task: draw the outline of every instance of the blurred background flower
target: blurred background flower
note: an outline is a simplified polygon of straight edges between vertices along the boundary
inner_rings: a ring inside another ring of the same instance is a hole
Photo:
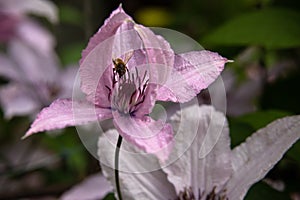
[[[51,135],[39,134],[22,142],[20,139],[28,128],[32,117],[42,107],[63,94],[64,83],[60,81],[62,74],[70,69],[68,65],[77,64],[82,50],[91,36],[115,8],[119,6],[118,1],[76,0],[0,0],[0,77],[1,91],[7,91],[0,95],[1,99],[5,98],[8,103],[1,103],[0,132],[0,185],[6,185],[0,188],[0,199],[26,198],[33,199],[54,199],[61,195],[69,187],[82,180],[90,174],[99,171],[97,161],[85,150],[73,128],[64,129],[65,134]],[[139,23],[149,26],[161,26],[182,32],[199,42],[204,48],[218,52],[225,57],[236,61],[228,65],[222,75],[225,83],[227,93],[228,117],[232,147],[239,145],[249,135],[277,118],[300,113],[300,95],[299,91],[300,61],[300,2],[296,0],[206,0],[202,1],[194,0],[189,1],[169,0],[163,1],[127,0],[123,5],[124,10]],[[269,183],[278,181],[284,184],[284,190],[278,191],[265,182],[260,182],[251,187],[245,199],[299,199],[300,183],[300,145],[298,141],[267,176]],[[210,103],[209,92],[201,92],[198,97],[201,102]],[[16,101],[19,107],[12,106],[9,112],[6,105]],[[28,165],[34,161],[41,161],[43,157],[45,162]],[[113,199],[113,195],[108,195],[106,199]],[[40,155],[35,158],[28,155]]]
[[[0,14],[4,17],[0,19],[3,24],[0,29],[1,40],[4,44],[5,51],[0,54],[0,76],[5,79],[8,83],[3,85],[0,89],[0,102],[6,118],[10,118],[14,116],[25,115],[34,115],[43,107],[50,104],[50,102],[58,97],[71,97],[72,86],[76,75],[76,67],[64,70],[59,69],[59,63],[55,51],[55,38],[49,31],[34,20],[25,15],[36,14],[46,17],[50,21],[54,23],[58,21],[57,9],[52,2],[35,0],[30,0],[22,1],[18,0],[8,1],[2,0],[0,3]]]

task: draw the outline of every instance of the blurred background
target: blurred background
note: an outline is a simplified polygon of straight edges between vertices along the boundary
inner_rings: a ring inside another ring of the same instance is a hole
[[[57,199],[64,192],[90,175],[100,171],[97,160],[89,154],[82,144],[74,128],[68,128],[62,131],[49,134],[37,134],[24,140],[20,140],[39,111],[57,98],[71,96],[74,77],[78,69],[78,62],[89,38],[95,33],[112,11],[118,7],[120,2],[116,1],[78,0],[57,0],[49,1],[45,4],[30,0],[0,0],[0,149],[0,199]],[[232,147],[236,146],[252,133],[276,119],[290,115],[300,114],[300,0],[197,0],[184,1],[176,0],[153,1],[139,0],[128,0],[122,2],[123,8],[138,23],[148,26],[169,28],[185,34],[197,41],[206,49],[218,52],[223,56],[236,62],[227,64],[222,75],[227,94],[227,111],[232,140]],[[254,185],[248,193],[246,199],[286,199],[300,200],[300,140],[288,152],[264,180]],[[198,97],[201,102],[209,103],[210,99],[207,91],[203,91]],[[113,199],[113,195],[109,194],[105,199]]]

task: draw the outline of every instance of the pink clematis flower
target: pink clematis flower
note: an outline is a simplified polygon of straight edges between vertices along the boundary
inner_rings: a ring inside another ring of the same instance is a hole
[[[26,134],[25,137],[37,132],[77,125],[93,121],[111,118],[120,135],[128,141],[148,153],[154,153],[162,160],[166,159],[169,153],[169,145],[173,137],[172,127],[167,123],[156,121],[149,116],[157,100],[179,102],[187,102],[197,95],[202,89],[206,88],[216,79],[223,69],[225,64],[228,60],[215,53],[208,51],[194,51],[176,55],[171,48],[169,43],[162,37],[153,33],[150,29],[135,23],[123,10],[120,5],[111,15],[95,35],[91,38],[87,47],[83,52],[80,67],[81,89],[86,95],[86,100],[80,101],[61,99],[54,102],[40,113]]]
[[[230,149],[230,141],[228,125],[224,114],[217,111],[212,106],[202,106],[194,105],[185,108],[171,117],[171,122],[176,132],[176,141],[168,160],[170,161],[167,166],[154,157],[145,156],[142,152],[125,142],[122,145],[123,151],[119,163],[121,167],[119,177],[121,192],[124,200],[128,200],[143,199],[147,200],[160,199],[180,200],[184,199],[203,200],[207,199],[218,200],[242,200],[252,185],[262,179],[282,157],[285,152],[300,138],[300,116],[292,116],[279,119],[263,128],[259,130],[234,149]],[[103,173],[115,188],[115,180],[113,166],[114,145],[111,144],[112,141],[116,142],[118,135],[117,131],[113,130],[108,130],[105,136],[100,136],[98,143],[98,153],[100,160],[101,168]],[[143,161],[147,158],[147,162]]]

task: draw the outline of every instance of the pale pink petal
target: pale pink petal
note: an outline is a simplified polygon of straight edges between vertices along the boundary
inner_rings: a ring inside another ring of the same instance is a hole
[[[8,78],[9,79],[18,80],[21,74],[20,71],[17,70],[15,64],[8,56],[4,54],[0,54],[0,77]]]
[[[206,50],[197,51],[185,53],[178,55],[176,55],[174,63],[174,69],[169,76],[169,78],[165,84],[159,89],[158,94],[158,100],[166,101],[181,102],[186,102],[190,100],[194,97],[203,89],[207,88],[220,74],[223,69],[225,64],[228,60],[217,54]]]
[[[33,14],[46,17],[48,18],[48,20],[54,23],[58,21],[58,11],[54,3],[48,0],[2,0],[0,3],[1,8],[6,12],[16,15],[20,15]]]
[[[174,186],[167,181],[167,176],[160,168],[157,158],[154,156],[145,155],[141,150],[135,148],[125,140],[123,140],[120,151],[119,164],[119,176],[121,192],[123,199],[139,200],[142,199],[161,199],[165,200],[170,199],[176,199],[176,194]],[[100,160],[101,168],[104,174],[115,188],[115,176],[113,168],[114,166],[114,160],[117,138],[119,134],[116,130],[110,130],[101,135],[98,142],[98,155]]]
[[[282,157],[287,150],[300,138],[300,116],[293,116],[280,119],[259,130],[250,137],[246,139],[246,141],[234,149],[232,163],[234,172],[232,177],[226,185],[227,195],[229,199],[243,199],[251,185],[260,180],[265,176]]]
[[[126,14],[120,5],[116,10],[112,12],[109,18],[105,20],[104,24],[92,38],[91,38],[87,47],[82,53],[82,59],[80,60],[80,64],[82,64],[82,63],[90,52],[98,45],[107,39],[112,36],[116,33],[116,29],[123,23],[126,21],[131,20],[131,17]]]
[[[40,54],[44,56],[48,55],[49,54],[53,54],[53,50],[55,47],[56,42],[55,41],[54,37],[52,36],[50,32],[37,23],[33,21],[27,20],[23,20],[19,25],[16,30],[16,36],[24,43],[29,46]]]
[[[78,71],[79,67],[78,65],[69,65],[71,66],[66,66],[66,68],[60,73],[59,82],[60,86],[59,86],[61,90],[60,91],[59,98],[68,98],[72,97],[73,88],[76,80],[76,75]]]
[[[113,188],[103,175],[99,173],[100,174],[95,174],[88,177],[82,182],[73,187],[69,190],[64,193],[60,198],[62,200],[95,200],[104,198],[108,193],[112,192]]]
[[[86,102],[73,101],[69,99],[58,99],[52,103],[49,107],[45,108],[40,112],[28,131],[25,134],[24,138],[38,132],[65,128],[65,127],[85,124],[89,122],[111,118],[111,114],[110,110],[106,109],[98,108],[91,104]]]
[[[131,117],[128,115],[124,115],[114,112],[113,114],[114,120],[114,124],[117,129],[122,136],[129,142],[143,150],[147,153],[155,154],[161,161],[165,161],[168,157],[171,150],[172,145],[173,133],[171,125],[160,121],[155,121],[149,117],[145,116],[146,117],[140,118]]]
[[[162,36],[156,35],[148,28],[141,25],[136,24],[134,28],[137,32],[142,40],[144,50],[146,54],[147,64],[148,64],[148,68],[150,75],[150,83],[156,84],[160,86],[165,85],[171,73],[173,68],[175,55],[170,45]]]
[[[221,191],[225,182],[229,179],[232,173],[231,160],[231,154],[229,132],[227,123],[224,114],[216,111],[212,106],[201,106],[195,105],[183,109],[171,118],[174,127],[175,137],[175,144],[169,159],[174,162],[162,170],[167,173],[169,181],[172,182],[176,189],[177,193],[182,192],[184,188],[192,188],[195,196],[198,197],[200,192],[206,195],[212,191],[215,186],[216,188],[216,192]]]
[[[54,54],[54,52],[46,54],[44,54],[38,50],[34,49],[22,41],[15,38],[9,45],[9,53],[14,60],[18,66],[18,70],[23,74],[22,78],[32,83],[41,81],[42,82],[49,82],[51,83],[56,82],[56,78],[58,73],[58,63],[57,58]]]
[[[93,47],[84,58],[83,57],[80,66],[81,90],[87,95],[87,99],[97,105],[104,107],[110,106],[110,102],[108,99],[109,89],[113,88],[112,87],[113,71],[113,59],[120,58],[124,60],[124,56],[126,53],[133,52],[133,54],[143,54],[143,52],[134,50],[141,48],[141,41],[137,34],[133,31],[133,22],[127,21],[122,24],[118,24],[119,26],[114,29],[114,35],[102,41],[102,31],[98,32],[94,37],[98,37],[101,39],[98,44],[93,43]],[[129,62],[132,63],[139,63],[145,61],[139,61],[145,56],[133,55]],[[92,38],[87,48],[88,49],[93,40]],[[134,65],[128,63],[128,68]],[[131,28],[132,30],[126,30]]]
[[[6,118],[10,119],[11,117],[16,116],[21,116],[30,114],[34,114],[39,109],[40,109],[41,104],[37,99],[35,95],[31,93],[31,91],[27,88],[19,84],[10,84],[0,88],[0,102],[4,112]]]

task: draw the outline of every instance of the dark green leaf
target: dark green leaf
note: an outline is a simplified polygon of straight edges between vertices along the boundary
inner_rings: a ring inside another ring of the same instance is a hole
[[[231,144],[232,148],[233,148],[241,143],[245,141],[245,139],[251,135],[255,130],[248,124],[240,121],[236,118],[230,118],[228,119],[229,123],[231,140]]]
[[[203,41],[208,44],[225,45],[229,45],[231,46],[236,45],[240,46],[249,45],[257,45],[265,47],[270,49],[287,48],[291,48],[300,46],[300,15],[298,12],[286,9],[272,8],[262,10],[253,12],[238,16],[234,19],[230,20],[226,23],[207,36]]]
[[[66,65],[69,64],[78,63],[81,57],[81,52],[84,48],[84,44],[82,43],[72,43],[74,44],[65,45],[63,49],[60,52],[62,63]]]
[[[78,176],[82,176],[85,172],[87,167],[87,157],[86,152],[83,146],[78,137],[73,133],[72,135],[73,129],[69,128],[71,129],[66,129],[66,133],[64,134],[60,134],[55,137],[51,137],[45,134],[41,141],[49,148],[55,152],[59,156],[63,163],[70,171],[71,172],[76,172]]]
[[[287,153],[287,156],[292,159],[296,161],[297,161],[297,162],[299,165],[300,167],[300,141],[299,141],[293,145],[289,150]]]
[[[257,130],[264,127],[268,124],[277,119],[280,118],[290,115],[290,113],[284,111],[274,110],[270,110],[268,111],[260,111],[248,114],[245,115],[239,118],[239,122],[240,121],[252,126],[255,129],[253,130]]]
[[[233,118],[229,118],[229,122],[231,138],[232,147],[233,147],[245,141],[246,138],[259,129],[264,127],[268,124],[277,119],[288,115],[291,114],[283,111],[274,110],[270,110],[268,111],[260,111],[244,115],[244,116]]]
[[[115,200],[114,194],[112,193],[111,193],[107,195],[103,200]]]
[[[59,14],[61,24],[62,23],[66,23],[70,24],[77,25],[81,26],[83,23],[83,17],[81,12],[74,7],[65,5],[61,5],[60,8],[60,14]]]
[[[247,194],[245,198],[245,200],[264,200],[268,199],[277,200],[288,200],[290,199],[289,195],[283,192],[280,192],[275,190],[266,184],[265,183],[259,182],[251,187]]]

